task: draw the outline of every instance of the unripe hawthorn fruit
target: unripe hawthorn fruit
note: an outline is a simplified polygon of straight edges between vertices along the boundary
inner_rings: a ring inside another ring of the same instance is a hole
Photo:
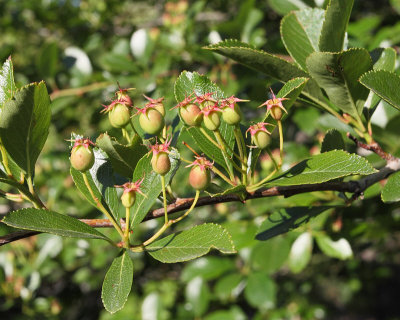
[[[264,149],[269,145],[270,141],[270,137],[268,133],[260,130],[261,131],[257,131],[252,137],[253,143],[260,149]]]
[[[220,115],[217,113],[219,112],[210,112],[209,114],[205,114],[203,118],[203,121],[206,128],[212,131],[214,131],[218,129],[220,125]]]
[[[152,104],[152,107],[158,111],[159,112],[160,112],[162,116],[165,116],[165,108],[163,104],[164,103],[154,103],[156,104]]]
[[[167,153],[165,152],[159,152],[155,154],[154,154],[151,161],[153,171],[161,175],[162,176],[166,174],[170,171],[171,165],[171,163]]]
[[[206,189],[210,183],[211,179],[210,172],[206,169],[196,165],[197,166],[193,166],[190,172],[189,177],[189,182],[192,187],[196,190],[200,191]]]
[[[134,205],[136,198],[136,192],[134,191],[127,191],[129,192],[124,192],[121,197],[121,201],[124,207],[126,208],[130,208]]]
[[[196,127],[200,126],[203,118],[203,116],[201,112],[201,109],[195,104],[190,103],[188,105],[180,107],[179,111],[182,119],[186,125],[191,126],[196,126]]]
[[[205,100],[200,103],[200,108],[202,109],[207,107],[211,107],[215,105],[215,101],[211,100]]]
[[[77,170],[81,172],[84,172],[90,169],[93,165],[95,161],[95,159],[92,148],[89,146],[87,147],[83,145],[76,145],[78,146],[74,146],[71,152],[70,162],[72,167]]]
[[[282,119],[283,112],[282,114],[282,109],[278,106],[274,105],[270,110],[270,113],[273,119],[276,119],[274,120],[278,121]]]
[[[146,133],[156,135],[162,130],[165,124],[164,119],[164,118],[160,112],[153,108],[147,108],[144,113],[142,111],[140,114],[139,119],[139,123],[141,127]]]
[[[242,119],[242,113],[238,105],[236,104],[235,103],[234,108],[228,107],[223,108],[222,117],[225,122],[230,125],[235,125],[239,123]]]
[[[109,120],[112,126],[116,128],[122,128],[126,126],[129,123],[131,115],[130,112],[129,107],[128,107],[124,104],[120,103],[116,103],[110,111],[108,112]]]

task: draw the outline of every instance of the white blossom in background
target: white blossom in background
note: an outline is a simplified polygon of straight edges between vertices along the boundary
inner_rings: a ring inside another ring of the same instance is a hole
[[[142,57],[145,51],[148,41],[148,35],[146,30],[144,29],[139,29],[133,33],[130,40],[130,48],[133,56],[138,59]]]
[[[64,53],[67,58],[70,57],[75,59],[74,66],[76,68],[82,73],[88,75],[92,73],[93,69],[89,58],[85,52],[81,49],[76,47],[69,47],[65,49]]]
[[[222,41],[221,37],[219,33],[216,31],[214,30],[209,33],[208,38],[210,44],[215,44]]]

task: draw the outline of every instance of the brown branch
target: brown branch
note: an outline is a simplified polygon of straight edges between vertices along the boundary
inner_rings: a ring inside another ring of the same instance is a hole
[[[244,203],[247,200],[254,199],[277,196],[289,197],[298,194],[319,191],[333,191],[353,193],[355,196],[359,196],[369,187],[377,182],[385,179],[394,172],[400,171],[400,159],[392,157],[384,168],[373,174],[367,176],[359,180],[355,180],[344,182],[327,182],[316,184],[309,184],[289,186],[273,187],[265,189],[259,190],[253,193],[246,193],[243,201],[240,197],[234,194],[212,197],[201,197],[197,202],[196,207],[228,202],[240,202]],[[21,239],[29,237],[41,233],[33,231],[19,231],[0,237],[0,246]],[[189,209],[194,198],[178,198],[175,202],[167,206],[168,215],[178,212]],[[93,227],[98,228],[113,227],[110,221],[106,219],[81,219],[79,220]],[[164,209],[160,208],[151,211],[147,214],[144,220],[149,220],[164,216]],[[121,219],[122,229],[124,221]]]
[[[378,143],[374,142],[374,143],[370,145],[360,142],[357,138],[353,136],[349,133],[347,133],[347,137],[354,141],[354,142],[358,147],[371,151],[375,153],[379,156],[386,161],[390,161],[395,159],[395,157],[390,154],[385,152]]]

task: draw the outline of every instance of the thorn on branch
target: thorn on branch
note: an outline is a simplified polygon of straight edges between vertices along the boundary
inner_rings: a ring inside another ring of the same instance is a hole
[[[379,156],[384,160],[386,161],[390,161],[394,160],[394,157],[390,154],[384,151],[383,150],[379,144],[375,142],[372,144],[367,144],[360,142],[357,138],[353,136],[348,132],[347,135],[347,137],[353,141],[357,146],[363,149],[371,151],[375,153]]]

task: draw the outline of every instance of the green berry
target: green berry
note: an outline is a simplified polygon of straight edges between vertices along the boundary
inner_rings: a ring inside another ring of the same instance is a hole
[[[189,126],[200,126],[202,121],[203,117],[201,110],[197,105],[193,104],[189,104],[180,108],[180,115],[185,124]]]
[[[211,112],[207,115],[204,115],[203,121],[206,128],[212,131],[214,131],[218,129],[220,125],[220,114],[219,116],[218,112]]]
[[[269,145],[270,141],[270,137],[268,133],[260,130],[261,131],[257,131],[252,138],[253,142],[258,148],[263,149],[264,149]]]
[[[209,186],[211,179],[210,173],[208,169],[203,169],[199,166],[195,165],[197,166],[193,166],[190,172],[189,177],[189,182],[191,186],[195,189],[200,191],[205,189]]]
[[[121,201],[124,207],[126,208],[130,208],[134,205],[136,198],[136,192],[134,191],[127,191],[129,192],[124,192],[121,197]]]
[[[222,115],[223,120],[228,124],[231,125],[235,125],[239,123],[242,119],[242,113],[238,105],[236,104],[235,104],[233,109],[229,107],[225,107],[223,110]]]
[[[92,148],[90,146],[86,147],[82,145],[78,145],[72,148],[70,160],[71,164],[71,166],[75,169],[81,172],[84,172],[90,169],[93,165],[95,161],[95,159]]]
[[[165,124],[164,119],[164,118],[160,112],[153,108],[147,108],[146,112],[145,113],[141,113],[139,117],[139,122],[141,127],[146,133],[156,135],[161,132]]]
[[[276,119],[274,120],[278,121],[282,119],[282,114],[283,116],[282,109],[277,105],[275,105],[271,107],[270,112],[271,115],[273,119]]]
[[[129,108],[124,104],[118,103],[113,106],[113,108],[109,111],[108,116],[109,114],[109,120],[112,126],[116,128],[122,128],[126,126],[129,122],[131,116]]]
[[[158,153],[153,155],[151,162],[154,173],[155,172],[163,176],[169,172],[171,167],[171,163],[168,154],[165,152],[160,152]]]

